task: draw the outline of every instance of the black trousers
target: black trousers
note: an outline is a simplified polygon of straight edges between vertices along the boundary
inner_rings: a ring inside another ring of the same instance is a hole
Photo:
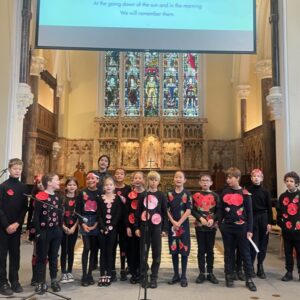
[[[61,266],[62,273],[72,273],[73,264],[74,260],[74,251],[78,235],[78,229],[77,227],[75,231],[72,235],[67,235],[64,231],[63,233],[61,245],[61,254],[60,258]],[[67,265],[67,260],[68,262],[68,268]]]
[[[100,243],[101,247],[100,262],[100,276],[111,276],[113,264],[113,250],[117,233],[116,229],[111,230],[108,234],[104,234],[100,233]]]
[[[36,253],[37,257],[36,262],[36,272],[37,282],[41,283],[45,282],[46,278],[46,264],[45,262],[48,256],[50,275],[51,280],[55,280],[57,276],[58,266],[58,252],[61,244],[62,234],[62,229],[57,226],[52,229],[41,230],[40,235],[36,241]]]
[[[224,248],[224,260],[225,274],[229,275],[233,274],[233,267],[235,263],[235,251],[238,246],[242,258],[244,270],[247,279],[252,277],[252,264],[250,252],[250,247],[249,242],[247,239],[247,229],[246,225],[242,225],[238,228],[231,229],[224,227],[221,231],[223,240]]]
[[[148,234],[145,234],[145,229],[143,226],[141,232],[140,250],[141,268],[141,276],[144,277],[145,272],[146,274],[146,269],[148,269],[148,256],[150,247],[151,245],[152,254],[151,277],[153,279],[157,279],[161,260],[161,250],[162,246],[161,237],[161,228],[160,226],[156,226],[150,225],[148,229],[149,229]]]
[[[286,270],[289,272],[293,272],[294,264],[293,250],[295,249],[297,257],[297,265],[299,275],[300,273],[300,240],[298,239],[291,239],[283,235],[284,247],[285,254],[285,258]]]
[[[128,237],[128,258],[127,256],[130,273],[133,276],[139,276],[140,270],[140,261],[139,257],[140,253],[140,238],[136,237],[134,231],[132,228],[132,237]]]
[[[113,249],[113,263],[112,270],[115,270],[116,254],[116,252],[118,244],[119,244],[120,251],[121,269],[122,270],[126,269],[125,268],[125,262],[127,253],[128,239],[126,231],[126,228],[124,224],[120,224],[122,225],[118,225],[117,230],[117,235],[115,241],[115,243]]]
[[[0,230],[0,286],[8,282],[7,279],[7,273],[6,269],[7,259],[7,255],[9,255],[9,281],[12,283],[19,281],[18,273],[20,265],[20,239],[21,233],[19,230],[13,234],[7,234],[6,230],[2,228]]]
[[[268,214],[266,213],[260,213],[262,214],[254,215],[253,224],[253,236],[252,238],[255,243],[258,247],[260,252],[257,254],[256,252],[253,247],[250,247],[252,263],[253,264],[257,255],[257,263],[262,265],[266,256],[268,243],[269,239],[269,235],[267,232],[268,218]]]
[[[215,230],[209,231],[203,231],[196,229],[196,235],[198,247],[198,256],[197,254],[198,261],[198,265],[200,273],[205,273],[205,272],[207,268],[207,273],[212,273],[213,271],[214,255],[214,248],[216,232]]]
[[[97,254],[99,242],[99,238],[98,236],[86,235],[82,235],[83,242],[82,263],[83,277],[84,279],[87,275],[91,275],[94,268],[95,256]]]

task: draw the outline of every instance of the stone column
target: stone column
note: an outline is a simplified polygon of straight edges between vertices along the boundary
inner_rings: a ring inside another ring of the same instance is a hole
[[[241,111],[240,109],[241,119],[241,136],[243,137],[246,130],[247,118],[247,100],[250,94],[250,92],[251,86],[249,85],[244,84],[242,85],[238,85],[236,88],[237,96],[240,103]]]
[[[40,73],[44,70],[45,62],[42,52],[42,50],[34,50],[31,55],[30,76],[30,83],[32,91],[34,96],[32,105],[29,107],[28,112],[26,117],[27,121],[26,127],[24,131],[24,137],[26,145],[23,152],[25,166],[24,171],[25,179],[27,183],[32,183],[35,175],[38,174],[34,174],[35,166],[36,147],[38,134],[37,135],[38,113],[39,113],[38,106],[38,90],[40,77]]]

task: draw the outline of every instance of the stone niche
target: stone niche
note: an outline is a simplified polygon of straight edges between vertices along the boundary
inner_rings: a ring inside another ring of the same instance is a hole
[[[180,169],[188,171],[198,170],[208,170],[207,140],[205,138],[204,126],[207,119],[165,118],[152,118],[138,117],[134,118],[122,117],[104,117],[95,119],[96,133],[94,141],[94,167],[97,168],[97,158],[103,154],[109,154],[111,158],[111,164],[112,168],[119,166],[129,170],[145,169],[170,170],[176,170]]]

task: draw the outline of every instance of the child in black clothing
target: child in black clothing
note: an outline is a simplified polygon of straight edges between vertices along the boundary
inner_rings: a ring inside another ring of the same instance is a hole
[[[251,248],[251,255],[252,263],[253,265],[257,254],[257,275],[260,279],[265,279],[266,277],[263,266],[263,263],[266,256],[269,237],[269,233],[272,228],[273,219],[272,210],[272,205],[270,196],[267,190],[262,187],[263,175],[262,171],[258,169],[254,169],[251,173],[251,177],[252,185],[248,189],[252,199],[253,217],[253,240],[258,247],[259,251],[258,255],[252,246]]]
[[[136,220],[136,216],[135,218],[138,202],[138,198],[144,198],[146,194],[144,186],[145,182],[144,173],[138,171],[132,174],[132,191],[128,195],[127,201],[125,206],[126,212],[125,210],[126,224],[126,230],[128,238],[128,255],[127,259],[128,259],[129,270],[131,275],[130,282],[132,284],[137,284],[140,280],[140,262],[139,258],[140,248],[140,238],[135,235],[135,229],[134,225]]]
[[[99,177],[93,172],[88,172],[86,179],[87,187],[79,193],[76,209],[77,212],[87,220],[79,219],[80,228],[80,232],[82,235],[83,242],[82,263],[82,267],[83,273],[81,282],[82,286],[86,287],[95,283],[92,276],[92,272],[94,267],[95,260],[95,256],[97,252],[98,247],[99,231],[98,225],[99,205],[99,191],[97,186],[99,182]]]
[[[27,229],[28,237],[29,241],[31,241],[33,245],[32,264],[32,273],[31,286],[35,286],[37,284],[36,273],[36,240],[35,242],[36,235],[36,231],[34,227],[33,221],[34,203],[34,199],[35,198],[30,198],[27,219],[27,226],[26,231]],[[34,178],[34,185],[31,194],[34,197],[38,194],[37,193],[44,190],[44,188],[41,181],[42,177],[42,175],[36,175]]]
[[[140,246],[141,272],[141,281],[143,288],[148,284],[146,274],[149,249],[151,244],[152,254],[152,260],[151,273],[150,288],[157,288],[157,279],[161,258],[161,237],[167,235],[168,228],[167,207],[167,200],[165,195],[160,191],[158,191],[158,187],[160,180],[160,175],[155,171],[150,171],[147,177],[149,189],[146,196],[139,197],[138,201],[138,205],[136,213],[136,220],[135,224],[136,228],[135,235],[141,237]],[[148,227],[148,231],[146,231],[146,226]]]
[[[100,277],[98,282],[98,286],[108,286],[111,284],[111,280],[113,260],[113,249],[115,244],[115,240],[117,235],[117,226],[121,217],[123,215],[123,205],[119,196],[115,194],[115,185],[114,181],[112,177],[107,177],[104,180],[103,190],[104,188],[104,194],[101,195],[102,200],[99,201],[99,212],[98,221],[100,232],[100,243],[101,247],[100,264]]]
[[[300,180],[299,175],[295,172],[289,172],[284,175],[284,181],[287,188],[285,192],[280,195],[278,203],[277,214],[277,224],[281,227],[282,231],[282,235],[284,243],[285,259],[286,274],[282,277],[281,281],[291,281],[293,278],[293,269],[294,265],[293,250],[296,249],[297,261],[297,265],[300,281],[300,192],[298,188]]]
[[[196,218],[195,225],[196,235],[198,247],[198,265],[200,273],[196,280],[196,283],[203,283],[205,280],[205,272],[207,269],[207,280],[214,284],[218,284],[219,283],[217,279],[213,273],[214,255],[214,250],[216,231],[216,215],[218,199],[218,195],[211,191],[210,188],[213,183],[209,174],[204,174],[200,176],[199,182],[201,189],[201,191],[194,194],[193,197],[193,204],[192,215]]]
[[[36,200],[34,204],[34,226],[36,230],[36,253],[37,257],[36,264],[36,274],[38,283],[35,290],[39,294],[43,294],[47,291],[46,276],[46,265],[45,263],[48,255],[51,283],[51,287],[54,292],[59,292],[61,289],[57,281],[57,265],[58,252],[60,247],[62,235],[62,199],[55,191],[59,190],[60,184],[59,179],[57,175],[53,173],[50,173],[42,177],[42,183],[45,189],[43,192],[39,192],[36,196]]]
[[[8,168],[10,175],[9,179],[4,182],[0,185],[0,263],[0,294],[7,296],[13,295],[13,292],[18,293],[24,291],[19,282],[19,278],[18,273],[20,265],[20,239],[22,226],[27,209],[27,197],[23,194],[27,192],[27,186],[19,181],[23,167],[23,163],[20,159],[14,158],[9,161]],[[9,255],[9,279],[11,286],[9,284],[7,278],[6,264],[7,260],[7,255]]]
[[[77,195],[78,183],[75,177],[68,177],[65,183],[64,211],[63,222],[62,229],[63,227],[63,234],[61,246],[61,258],[60,256],[62,275],[60,283],[65,283],[74,282],[74,278],[72,272],[73,265],[74,259],[74,250],[78,235],[78,219],[75,213],[74,214],[77,200]],[[67,260],[68,262],[68,269],[67,266]]]
[[[235,256],[235,250],[238,245],[242,257],[246,280],[246,286],[251,291],[257,291],[256,287],[252,279],[252,265],[250,253],[250,247],[248,239],[252,238],[253,217],[251,197],[248,192],[242,189],[239,184],[239,181],[241,177],[241,173],[239,169],[235,168],[230,168],[226,171],[228,188],[224,189],[220,197],[217,210],[219,226],[223,238],[224,248],[225,278],[227,287],[234,287],[233,276],[233,268]]]
[[[191,214],[192,202],[192,198],[190,192],[183,188],[186,181],[185,174],[181,171],[177,171],[174,176],[174,181],[175,189],[167,193],[168,202],[167,202],[169,222],[170,220],[169,229],[169,247],[172,258],[174,273],[173,278],[167,283],[172,285],[180,281],[181,287],[188,287],[188,282],[186,276],[186,272],[189,253],[190,255],[190,241],[189,216]],[[179,274],[179,253],[181,256],[182,273],[180,278]]]
[[[123,168],[117,168],[114,175],[115,183],[116,187],[115,192],[121,199],[123,205],[122,209],[123,215],[117,227],[117,236],[114,247],[113,251],[114,251],[112,274],[112,282],[116,277],[115,264],[116,256],[116,252],[117,246],[119,243],[120,253],[120,260],[121,266],[120,277],[121,275],[120,281],[127,281],[127,276],[125,268],[126,257],[127,251],[128,239],[126,231],[125,214],[128,195],[131,191],[131,187],[124,183],[126,172]]]

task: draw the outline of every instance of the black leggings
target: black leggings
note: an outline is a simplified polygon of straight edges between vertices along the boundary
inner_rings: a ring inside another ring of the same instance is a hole
[[[121,270],[123,270],[125,269],[125,265],[127,250],[127,245],[129,241],[128,240],[126,231],[126,227],[123,225],[119,225],[117,228],[117,235],[115,241],[115,243],[113,249],[113,263],[112,270],[115,270],[116,252],[117,246],[119,243],[120,252],[120,256]]]
[[[36,245],[36,253],[37,257],[36,264],[36,274],[38,282],[41,283],[45,282],[46,266],[45,262],[48,255],[50,274],[51,280],[55,280],[57,276],[57,261],[59,248],[61,243],[62,233],[62,229],[58,226],[54,228],[46,230],[41,230],[40,236],[37,238]]]
[[[98,237],[96,236],[83,235],[82,237],[83,241],[82,263],[83,277],[85,277],[92,274],[92,272],[94,265],[95,256],[96,252],[96,248],[98,245]],[[88,262],[89,260],[89,264],[88,266]]]
[[[104,234],[100,233],[100,244],[101,248],[100,261],[100,276],[111,276],[113,263],[113,250],[115,242],[117,231],[116,233],[116,229],[111,230],[108,234]]]
[[[74,250],[78,235],[78,229],[77,227],[75,231],[73,234],[69,235],[63,232],[63,235],[61,245],[61,258],[60,256],[61,267],[62,273],[72,273],[73,264],[74,260]],[[68,268],[66,267],[67,263],[67,259],[68,261]]]

